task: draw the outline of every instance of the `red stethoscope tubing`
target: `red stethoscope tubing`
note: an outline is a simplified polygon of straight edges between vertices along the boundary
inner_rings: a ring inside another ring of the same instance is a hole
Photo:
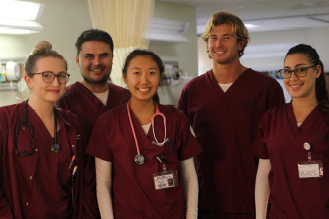
[[[128,117],[130,122],[131,127],[133,134],[134,138],[137,151],[137,154],[140,155],[140,152],[138,143],[137,139],[133,125],[131,117],[129,105],[130,101],[130,99],[127,104]]]
[[[170,140],[167,138],[166,137],[166,119],[165,115],[160,112],[157,104],[154,102],[156,109],[156,111],[153,115],[151,120],[152,120],[151,122],[153,130],[154,137],[156,141],[157,142],[153,141],[152,143],[157,145],[159,146],[163,146],[165,143],[166,142]],[[164,138],[164,142],[163,143],[159,143],[155,135],[154,126],[154,120],[155,116],[157,116],[159,115],[163,118],[164,124],[165,134]],[[131,128],[133,133],[134,138],[137,151],[137,154],[140,155],[140,152],[138,142],[135,131],[133,125],[130,112],[129,103],[130,105],[130,99],[127,104],[127,108],[128,116],[130,123]]]

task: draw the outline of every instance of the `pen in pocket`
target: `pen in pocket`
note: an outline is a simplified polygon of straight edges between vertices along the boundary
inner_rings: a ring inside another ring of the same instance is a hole
[[[70,166],[69,164],[69,169],[70,169],[75,159],[75,155],[73,155],[71,161]]]

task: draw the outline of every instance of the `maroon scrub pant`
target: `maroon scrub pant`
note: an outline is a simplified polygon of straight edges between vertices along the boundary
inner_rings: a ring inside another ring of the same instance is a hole
[[[255,215],[253,214],[247,214],[233,213],[229,213],[218,210],[211,210],[199,209],[198,214],[198,219],[255,219]]]

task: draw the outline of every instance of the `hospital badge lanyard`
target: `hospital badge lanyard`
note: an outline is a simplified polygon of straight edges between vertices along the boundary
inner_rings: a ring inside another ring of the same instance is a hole
[[[161,189],[178,187],[179,185],[177,170],[171,170],[167,171],[166,168],[166,162],[163,155],[159,155],[155,157],[157,158],[159,162],[163,164],[163,172],[155,173],[153,175],[156,190]],[[169,140],[166,136],[166,119],[165,115],[160,112],[157,104],[154,102],[156,109],[156,113],[153,114],[151,123],[152,125],[153,133],[155,141],[151,143],[158,146],[162,146]],[[145,161],[145,157],[142,155],[140,153],[138,142],[135,131],[133,125],[131,117],[129,105],[130,105],[130,99],[127,104],[127,108],[128,116],[134,138],[137,151],[137,155],[135,156],[134,160],[138,165],[142,165]],[[154,127],[154,118],[158,115],[162,117],[164,122],[164,131],[165,129],[164,141],[161,143],[159,143],[156,137]]]
[[[311,155],[312,143],[308,142],[304,142],[303,146],[306,151],[308,151],[308,161],[300,161],[298,162],[298,166],[299,178],[312,178],[323,177],[323,169],[322,160],[313,160],[311,159]]]

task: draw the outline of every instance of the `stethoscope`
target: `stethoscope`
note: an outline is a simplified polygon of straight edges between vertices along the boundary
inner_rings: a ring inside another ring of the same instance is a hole
[[[28,122],[27,117],[27,104],[29,99],[27,99],[24,104],[24,110],[25,108],[24,115],[24,120],[17,125],[16,128],[16,133],[14,141],[15,150],[17,155],[22,157],[27,156],[33,155],[35,149],[34,132],[33,126]],[[17,139],[21,124],[22,125],[25,124],[29,126],[31,132],[32,140],[32,151],[31,153],[23,149],[22,152],[22,154],[18,153],[17,146]],[[55,107],[54,110],[54,116],[55,120],[54,125],[54,145],[53,143],[50,147],[51,152],[56,153],[57,153],[61,150],[61,146],[57,143],[57,115]]]
[[[152,143],[159,146],[162,146],[170,139],[166,138],[166,119],[165,115],[160,112],[157,104],[154,101],[154,103],[156,107],[156,112],[153,114],[151,124],[152,124],[154,139],[156,140],[152,142]],[[159,143],[156,137],[154,127],[154,119],[156,116],[160,116],[163,118],[164,124],[165,135],[164,136],[164,141],[161,143]],[[143,164],[145,161],[145,157],[142,155],[140,153],[139,147],[137,139],[133,125],[129,107],[130,99],[127,104],[127,108],[128,116],[133,134],[137,151],[137,154],[134,159],[137,164]]]

